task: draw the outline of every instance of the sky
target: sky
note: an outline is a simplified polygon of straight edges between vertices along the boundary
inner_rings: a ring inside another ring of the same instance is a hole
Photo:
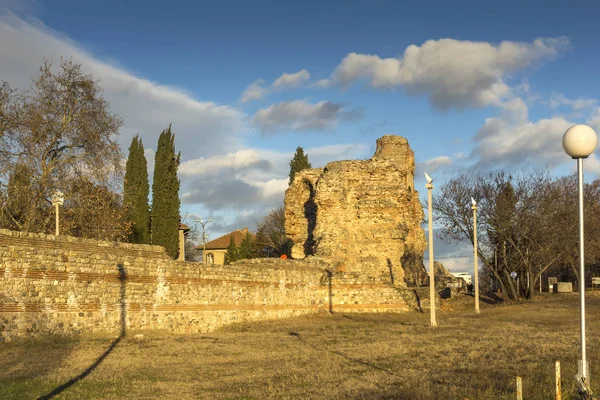
[[[161,131],[171,123],[177,149],[181,151],[181,211],[191,219],[213,219],[207,228],[210,239],[243,227],[253,229],[269,210],[282,204],[288,182],[289,162],[297,146],[302,146],[314,168],[335,160],[371,158],[377,138],[389,133],[406,137],[415,153],[417,168],[415,187],[425,196],[423,172],[428,171],[436,186],[468,169],[517,171],[545,166],[558,175],[573,173],[576,164],[562,151],[561,138],[568,126],[585,122],[600,132],[600,78],[600,34],[597,27],[600,1],[511,1],[497,2],[467,1],[305,1],[301,3],[278,1],[160,1],[0,0],[0,80],[26,90],[44,60],[73,59],[98,80],[112,111],[125,119],[119,140],[125,156],[133,135],[140,133],[151,169],[157,141]],[[466,246],[442,246],[439,253],[452,269],[465,269]],[[600,162],[594,154],[585,163],[587,180],[600,175]]]

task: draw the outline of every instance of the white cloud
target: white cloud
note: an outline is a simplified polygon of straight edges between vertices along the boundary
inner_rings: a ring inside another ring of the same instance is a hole
[[[323,101],[313,104],[300,99],[293,101],[285,101],[257,111],[252,121],[253,125],[260,129],[263,134],[271,134],[283,131],[320,131],[333,129],[340,120],[349,120],[359,118],[363,116],[361,112],[356,110],[346,110],[342,104],[336,103],[329,101]]]
[[[271,179],[266,182],[255,182],[254,184],[262,189],[262,194],[265,199],[272,197],[280,197],[284,194],[288,187],[289,182],[289,178],[283,178],[279,179]]]
[[[450,166],[452,163],[452,159],[447,156],[440,156],[425,161],[421,163],[417,163],[416,168],[419,174],[422,172],[426,172],[431,173],[435,172],[441,168],[445,166]]]
[[[434,260],[441,262],[444,266],[449,272],[468,272],[472,274],[473,269],[474,261],[472,256],[465,256],[461,257],[447,257]],[[481,261],[480,264],[481,267]]]
[[[272,89],[278,89],[295,88],[303,85],[310,78],[310,74],[305,68],[295,73],[283,73],[280,77],[275,80],[271,86]]]
[[[240,101],[243,103],[245,103],[256,100],[259,100],[266,96],[268,92],[267,88],[263,86],[265,80],[259,79],[248,86],[242,94]]]
[[[516,98],[503,105],[501,116],[486,119],[485,123],[474,138],[475,146],[471,155],[481,166],[494,167],[512,166],[513,167],[527,163],[541,164],[553,167],[567,160],[562,147],[562,135],[573,123],[561,117],[553,117],[532,122],[528,120],[528,109],[522,99]]]
[[[409,95],[426,95],[433,106],[439,109],[480,107],[497,104],[511,91],[503,79],[509,74],[541,62],[555,58],[569,43],[566,38],[544,38],[528,43],[505,41],[497,45],[483,42],[461,41],[451,39],[429,40],[421,46],[412,45],[407,47],[401,58],[381,58],[376,55],[351,53],[346,56],[332,73],[331,80],[344,88],[359,80],[366,80],[374,88],[388,89],[402,86]]]
[[[598,108],[595,108],[590,116],[586,122],[589,125],[595,130],[597,134],[600,134],[600,107],[596,107]]]
[[[331,83],[332,82],[328,79],[321,79],[314,83],[309,86],[309,87],[314,88],[312,87],[322,88],[326,88],[330,87]]]
[[[255,149],[245,149],[237,152],[228,153],[224,155],[218,155],[210,157],[204,157],[197,159],[189,160],[180,164],[178,171],[179,176],[184,177],[210,174],[223,169],[236,169],[260,166],[267,169],[271,167],[267,160],[263,160]]]
[[[211,141],[210,151],[219,152],[225,149],[235,149],[241,147],[240,139],[244,131],[244,114],[234,108],[205,101],[198,101],[179,89],[158,84],[149,80],[140,78],[123,69],[97,59],[82,49],[73,41],[50,29],[39,22],[27,22],[12,14],[0,15],[0,77],[14,87],[29,88],[32,77],[38,76],[38,68],[45,58],[53,60],[57,65],[61,58],[82,62],[84,71],[92,74],[104,90],[104,96],[109,103],[113,111],[124,118],[125,123],[120,140],[123,148],[127,147],[133,135],[139,132],[146,148],[154,147],[160,132],[172,122],[178,148],[186,148],[185,156],[199,156],[210,150],[204,146],[197,146],[197,143]]]
[[[558,108],[562,106],[567,106],[575,110],[579,110],[583,109],[590,108],[598,104],[598,101],[595,99],[572,99],[566,98],[563,94],[559,93],[553,93],[548,103],[551,108]]]
[[[267,96],[272,91],[296,88],[303,86],[310,78],[309,70],[303,69],[294,73],[284,73],[280,76],[268,87],[265,86],[265,81],[262,79],[257,80],[248,86],[241,95],[240,100],[243,104],[251,101],[260,100]]]

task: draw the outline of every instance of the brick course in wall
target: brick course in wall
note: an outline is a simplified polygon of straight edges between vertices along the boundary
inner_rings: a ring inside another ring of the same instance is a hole
[[[199,263],[173,261],[167,256],[162,247],[97,241],[86,239],[0,230],[0,341],[41,334],[68,334],[88,332],[118,332],[124,328],[128,330],[163,329],[173,332],[208,332],[230,323],[289,317],[318,312],[403,312],[409,309],[404,297],[394,288],[380,280],[349,273],[329,273],[329,265],[318,260],[255,259],[224,266],[205,266]]]

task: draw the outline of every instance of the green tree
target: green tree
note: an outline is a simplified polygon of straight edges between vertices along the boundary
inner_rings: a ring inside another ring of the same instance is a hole
[[[126,165],[126,170],[124,184],[124,196],[123,200],[124,204],[127,208],[127,217],[131,224],[131,229],[130,242],[146,244],[150,243],[150,210],[148,201],[149,189],[147,166],[147,162],[142,141],[137,134],[133,139],[129,150],[129,154]]]
[[[299,146],[296,150],[294,156],[290,162],[289,184],[291,185],[294,179],[296,173],[303,170],[312,168],[310,163],[308,159],[308,155],[305,154],[303,148]]]
[[[179,191],[180,183],[177,176],[177,170],[180,163],[180,153],[175,154],[174,135],[171,131],[171,124],[167,129],[162,132],[159,138],[155,159],[155,163],[152,190],[152,206],[151,221],[152,243],[158,245],[165,247],[167,254],[174,258],[177,258],[179,249],[178,236],[180,217],[179,211],[180,207]]]
[[[227,251],[225,255],[225,264],[229,264],[234,261],[238,260],[238,249],[235,243],[233,235],[231,235],[229,244],[227,248]]]
[[[252,234],[249,232],[247,232],[246,235],[240,244],[240,247],[238,253],[239,254],[239,258],[237,259],[247,259],[252,258],[252,257],[254,250],[254,240]]]

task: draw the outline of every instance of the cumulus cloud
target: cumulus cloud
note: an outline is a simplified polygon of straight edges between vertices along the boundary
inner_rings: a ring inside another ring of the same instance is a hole
[[[566,97],[560,93],[553,93],[548,101],[550,108],[559,108],[565,106],[572,108],[574,110],[579,110],[593,107],[597,105],[598,101],[595,99],[582,99],[584,98],[576,99],[570,99]]]
[[[269,90],[264,86],[264,80],[259,79],[248,86],[244,91],[240,99],[241,103],[245,103],[256,100],[259,100],[266,96]]]
[[[231,152],[224,155],[219,155],[211,157],[204,157],[197,159],[189,160],[180,164],[178,171],[179,176],[184,177],[199,175],[208,175],[224,169],[229,169],[234,170],[242,168],[259,168],[269,172],[272,168],[272,164],[267,159],[262,159],[257,150],[253,149],[246,149],[236,152]]]
[[[412,45],[407,47],[400,58],[382,58],[376,55],[352,53],[348,54],[332,73],[331,81],[345,88],[358,80],[365,80],[374,88],[386,89],[401,87],[410,95],[427,95],[432,106],[444,110],[451,108],[482,107],[499,104],[502,99],[510,93],[510,88],[503,80],[508,74],[556,57],[570,42],[563,37],[538,39],[530,43],[504,41],[497,45],[484,42],[461,41],[451,39],[429,40],[420,46]]]
[[[193,180],[190,185],[194,188],[185,192],[181,195],[181,199],[184,204],[196,203],[200,203],[207,209],[211,211],[223,209],[223,208],[236,209],[245,208],[256,204],[263,201],[260,188],[236,178],[222,179],[217,176],[209,176]]]
[[[561,117],[553,117],[532,122],[528,118],[528,108],[521,98],[516,98],[505,104],[499,117],[488,118],[483,126],[473,139],[475,146],[471,155],[477,161],[480,166],[485,166],[489,168],[520,165],[530,163],[554,166],[562,161],[566,161],[566,156],[562,148],[562,135],[573,123]]]
[[[596,107],[593,111],[591,115],[586,122],[599,134],[600,134],[600,107]]]
[[[421,174],[423,172],[433,173],[445,166],[450,166],[452,163],[452,159],[447,156],[440,156],[425,161],[416,163],[416,169],[417,173]]]
[[[252,121],[253,125],[257,127],[264,134],[272,134],[284,131],[294,131],[298,132],[307,131],[321,131],[333,129],[340,121],[346,121],[361,118],[363,115],[362,111],[354,109],[346,110],[342,104],[329,101],[323,101],[313,104],[300,99],[293,101],[285,101],[257,111]]]
[[[295,88],[303,85],[310,78],[310,74],[305,68],[295,73],[283,73],[280,77],[275,80],[271,86],[272,89],[276,89]]]
[[[294,73],[284,73],[280,76],[268,87],[265,85],[265,81],[262,79],[257,80],[248,86],[241,95],[240,100],[243,103],[262,99],[268,95],[271,92],[278,90],[290,89],[304,86],[311,76],[308,70],[304,69]]]
[[[177,147],[186,149],[185,156],[200,156],[206,148],[196,144],[210,140],[211,146],[209,150],[219,152],[225,149],[233,149],[241,147],[240,138],[244,131],[244,113],[231,107],[219,105],[213,102],[197,100],[180,89],[159,84],[136,76],[123,69],[98,59],[81,48],[77,43],[47,27],[38,21],[26,21],[12,14],[2,14],[0,18],[0,77],[13,87],[29,88],[32,77],[38,76],[38,69],[44,58],[58,62],[63,58],[81,62],[84,71],[93,75],[103,89],[105,98],[110,104],[112,111],[124,117],[125,123],[120,140],[123,148],[127,147],[133,135],[139,132],[144,142],[145,147],[154,147],[160,133],[172,122]]]
[[[322,79],[310,85],[311,88],[315,88],[313,87],[320,88],[326,88],[330,87],[331,83],[332,82],[328,79]]]

